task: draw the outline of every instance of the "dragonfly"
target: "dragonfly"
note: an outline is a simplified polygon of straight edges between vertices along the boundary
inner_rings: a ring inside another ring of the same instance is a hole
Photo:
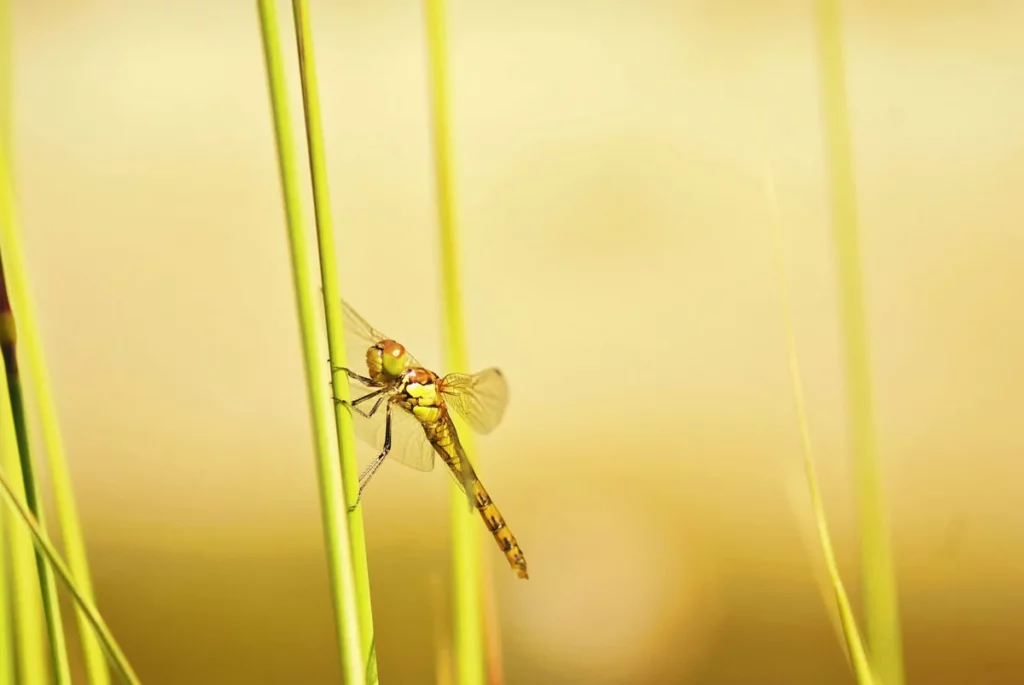
[[[360,475],[358,496],[351,510],[360,504],[364,489],[387,458],[424,472],[432,471],[439,456],[468,500],[470,508],[477,510],[517,577],[528,579],[527,565],[523,551],[472,466],[460,441],[450,410],[454,409],[479,434],[489,434],[500,422],[508,403],[508,387],[503,373],[495,366],[472,374],[450,373],[442,377],[425,367],[399,342],[374,328],[343,299],[344,330],[349,359],[365,358],[365,374],[349,368],[332,365],[332,371],[342,371],[348,376],[354,399],[346,402],[335,397],[336,402],[347,405],[363,418],[354,420],[356,433],[364,441],[383,450]]]

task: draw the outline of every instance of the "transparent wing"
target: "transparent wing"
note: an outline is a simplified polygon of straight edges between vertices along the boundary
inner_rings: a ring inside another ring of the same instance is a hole
[[[460,442],[456,441],[456,450],[461,463],[457,474],[453,472],[453,476],[466,496],[468,501],[468,509],[472,512],[475,508],[475,500],[474,485],[477,479],[476,474]]]
[[[374,328],[344,300],[342,300],[344,334],[346,342],[347,365],[355,372],[366,373],[365,358],[367,349],[382,340],[389,339],[395,339]],[[422,366],[410,353],[409,360],[413,366]]]
[[[447,427],[454,439],[455,456],[445,459],[450,474],[455,482],[466,497],[468,509],[472,512],[475,508],[475,497],[474,486],[477,476],[459,439],[458,434],[453,422],[447,417]]]
[[[396,405],[392,411],[392,445],[386,461],[396,461],[416,470],[430,472],[434,467],[436,453],[428,440],[420,423],[410,413]],[[383,450],[386,430],[386,398],[374,415],[368,418],[353,411],[353,420],[356,436],[375,449],[374,458]],[[368,413],[376,399],[359,404],[359,408]],[[371,390],[362,388],[362,395]],[[354,395],[354,400],[360,395]]]
[[[387,459],[396,461],[420,471],[432,471],[434,464],[434,451],[417,420],[402,409],[396,406],[392,413],[392,447]],[[356,373],[367,374],[365,357],[367,349],[381,340],[392,338],[372,326],[346,301],[342,300],[347,366]],[[383,449],[385,436],[386,396],[375,414],[369,419],[353,411],[353,419],[356,435],[379,452]],[[375,390],[353,379],[349,379],[350,396],[353,401]],[[359,408],[369,413],[377,398],[359,404]],[[419,366],[419,362],[410,354],[409,359],[411,364]]]
[[[492,367],[474,374],[449,374],[442,379],[441,388],[446,403],[468,421],[473,430],[482,434],[488,434],[500,423],[508,403],[508,386],[504,376],[500,370]]]

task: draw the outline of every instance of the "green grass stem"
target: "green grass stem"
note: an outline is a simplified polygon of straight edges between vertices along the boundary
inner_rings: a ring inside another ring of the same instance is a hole
[[[28,436],[28,429],[16,353],[16,327],[7,296],[2,265],[0,263],[0,353],[3,357],[21,468],[27,506],[44,530],[45,525],[41,499],[32,461]],[[49,644],[51,672],[56,685],[69,685],[71,680],[66,641],[55,580],[42,552],[36,549],[36,567],[42,593],[42,605]]]
[[[19,482],[20,461],[17,456],[18,443],[14,425],[12,407],[6,381],[6,365],[0,355],[0,364],[5,367],[0,374],[0,452],[3,456],[0,474],[0,486],[5,502],[25,526],[10,525],[42,554],[50,568],[55,571],[65,584],[85,620],[89,634],[98,637],[97,644],[111,660],[126,683],[136,685],[140,682],[105,622],[58,553],[39,523],[26,505],[24,492]],[[42,683],[46,681],[42,673],[29,675],[26,671],[20,671],[18,682],[31,683]],[[41,628],[37,626],[35,633],[41,636]],[[28,592],[25,597],[33,597],[35,592]]]
[[[307,0],[293,0],[292,4],[298,51],[304,109],[308,155],[312,182],[319,256],[329,351],[332,364],[338,367],[347,367],[343,320],[323,132],[309,8]],[[363,658],[367,672],[367,684],[377,683],[377,670],[369,575],[362,506],[351,509],[348,515]],[[352,411],[348,406],[335,402],[335,423],[340,462],[345,484],[345,503],[351,508],[358,496],[358,471]],[[334,396],[341,400],[350,401],[348,378],[344,372],[335,371],[331,374]]]
[[[821,103],[825,130],[839,286],[849,421],[853,455],[867,645],[879,677],[888,685],[904,685],[904,673],[896,581],[886,516],[881,470],[877,452],[870,365],[862,278],[853,166],[845,82],[840,10],[838,0],[817,0],[817,33],[820,55]]]
[[[30,533],[22,526],[8,518],[5,538],[10,554],[10,583],[13,638],[13,660],[16,677],[13,682],[42,683],[48,680],[47,655],[39,580]],[[6,387],[6,375],[0,372],[0,469],[11,477],[10,484],[4,487],[20,502],[25,500],[24,481],[17,449],[17,441],[10,413],[10,399]]]
[[[11,520],[8,510],[0,507],[0,682],[7,683],[15,683],[17,679],[16,667],[14,653],[14,624],[12,600],[14,593],[10,569],[10,556],[9,531],[18,524]]]
[[[327,359],[322,353],[317,331],[311,272],[306,256],[304,241],[304,224],[295,148],[292,141],[292,125],[287,103],[288,96],[279,33],[273,0],[258,0],[264,54],[268,79],[291,259],[316,457],[325,542],[339,648],[344,682],[350,685],[364,685],[366,678],[359,619],[359,599],[356,586],[349,526],[341,468],[328,426],[327,392],[321,371]]]
[[[446,372],[469,372],[461,299],[461,279],[459,265],[457,224],[455,215],[452,170],[444,0],[425,0],[435,185],[439,232],[444,319],[444,340]],[[485,674],[483,591],[480,558],[480,532],[473,512],[467,508],[465,494],[453,483],[451,493],[451,519],[452,525],[455,676],[458,685],[483,685]],[[473,434],[459,418],[453,415],[464,448],[472,464],[476,464]]]
[[[4,357],[19,453],[23,484],[28,506],[40,524],[45,528],[42,506],[29,446],[27,425],[21,379],[18,370],[16,350],[16,329],[4,278],[2,263],[0,263],[0,352]],[[0,173],[8,187],[13,187],[13,154],[9,151],[13,144],[13,53],[11,20],[9,3],[4,1],[0,7],[0,131],[0,145],[7,153],[0,152],[0,159],[7,159],[7,166]],[[51,672],[56,685],[68,685],[71,681],[64,629],[59,603],[56,584],[50,569],[41,553],[36,550],[36,566],[42,593],[42,604],[49,644]],[[6,201],[12,204],[3,211],[4,220],[14,223],[13,190]]]
[[[78,517],[54,400],[50,388],[49,376],[29,287],[29,281],[19,233],[16,226],[12,177],[12,162],[9,147],[12,137],[9,130],[0,140],[0,254],[3,258],[6,286],[12,309],[17,314],[22,355],[27,362],[29,382],[35,396],[45,451],[49,460],[50,475],[62,538],[71,571],[85,597],[92,600],[93,594],[84,541]],[[89,682],[95,685],[106,685],[110,681],[105,658],[95,635],[91,631],[87,617],[79,609],[77,613],[83,651]],[[51,607],[56,610],[55,601]]]
[[[11,547],[8,531],[17,524],[10,519],[6,510],[0,506],[0,682],[16,682],[14,647],[15,643],[14,631],[13,602],[14,590],[11,567]],[[13,68],[12,19],[11,3],[7,0],[0,0],[0,147],[7,148],[11,147],[12,85]]]
[[[787,346],[791,379],[803,448],[804,468],[822,550],[829,579],[833,589],[849,657],[858,685],[871,685],[875,682],[872,670],[867,658],[851,605],[840,576],[827,524],[824,504],[821,494],[814,465],[809,426],[804,399],[793,325],[790,300],[774,186],[770,172],[766,175],[766,192],[771,211],[773,240],[774,244],[782,314]]]

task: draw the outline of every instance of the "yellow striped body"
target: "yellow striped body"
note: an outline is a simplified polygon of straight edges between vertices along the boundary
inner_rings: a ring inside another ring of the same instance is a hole
[[[405,372],[399,392],[396,396],[396,403],[414,415],[420,421],[428,440],[471,497],[485,524],[490,531],[518,577],[526,579],[528,575],[525,557],[515,538],[472,467],[463,449],[439,388],[440,380],[434,373],[422,368],[412,368]]]

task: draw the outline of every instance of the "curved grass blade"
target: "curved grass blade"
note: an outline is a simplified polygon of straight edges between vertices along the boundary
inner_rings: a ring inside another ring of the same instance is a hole
[[[45,526],[38,486],[36,482],[28,438],[28,433],[20,375],[18,369],[16,350],[16,327],[7,292],[2,263],[0,260],[0,354],[3,358],[15,429],[25,497],[29,509],[44,530]],[[58,685],[70,685],[71,677],[63,625],[55,580],[43,554],[36,549],[36,564],[42,595],[42,604],[50,650],[50,662],[54,681]]]
[[[331,365],[335,367],[347,367],[342,310],[324,145],[310,15],[307,0],[293,0],[292,5],[298,52],[306,129],[308,156],[312,183],[323,300]],[[349,510],[348,516],[361,641],[368,685],[374,685],[378,680],[368,567],[362,506]],[[345,501],[348,508],[357,502],[358,491],[358,471],[352,410],[346,405],[335,403],[335,426],[341,467],[345,485]],[[331,378],[335,396],[338,400],[350,401],[350,388],[347,377],[342,371],[333,370]]]
[[[0,507],[0,682],[16,682],[14,651],[14,630],[13,607],[11,601],[13,594],[8,540],[13,521],[9,520],[8,512]],[[11,143],[12,83],[13,70],[12,66],[13,52],[11,19],[12,14],[9,0],[0,0],[0,146],[9,147]]]
[[[5,568],[4,609],[9,647],[1,656],[3,669],[11,676],[10,682],[25,680],[36,682],[45,677],[46,652],[42,637],[38,572],[33,569],[33,551],[30,539],[23,529],[6,520],[7,525],[0,550]],[[13,75],[12,12],[8,0],[0,0],[0,185],[7,187],[11,184],[11,170],[4,161],[6,156],[3,151],[10,148],[13,140],[12,125],[12,79]],[[0,464],[9,459],[7,465],[16,475],[16,485],[23,493],[24,481],[18,456],[12,452],[0,455]],[[8,220],[8,202],[12,202],[11,194],[0,190],[0,222],[13,221],[13,206]],[[13,327],[9,332],[13,338]]]
[[[838,0],[819,0],[816,4],[822,106],[830,180],[845,360],[847,399],[854,466],[862,583],[868,648],[880,676],[889,685],[904,685],[904,674],[896,583],[885,510],[881,472],[876,446],[873,404],[861,268],[851,146],[845,87],[844,61]]]
[[[348,518],[346,512],[343,475],[331,444],[324,384],[320,372],[324,358],[318,340],[310,274],[303,237],[304,225],[295,150],[291,137],[292,127],[279,33],[273,0],[257,0],[285,211],[308,397],[315,448],[323,525],[338,644],[344,681],[348,685],[364,685],[366,677],[359,623],[358,604]]]
[[[24,528],[19,527],[23,533],[26,527],[35,545],[50,566],[64,582],[84,617],[90,636],[96,637],[125,681],[131,685],[137,685],[139,680],[101,616],[61,558],[43,530],[24,502],[24,494],[17,485],[17,473],[12,481],[8,476],[8,470],[0,468],[0,489],[7,504],[24,524]],[[4,456],[4,466],[21,463],[17,458],[18,444],[14,428],[12,409],[6,383],[6,368],[0,370],[0,451]],[[30,679],[22,673],[20,682],[45,682],[44,679]],[[0,365],[6,366],[0,355]]]
[[[804,455],[804,468],[828,575],[833,588],[849,656],[858,685],[872,685],[876,682],[865,651],[849,600],[840,576],[828,528],[824,505],[818,483],[812,455],[809,426],[804,400],[790,306],[790,299],[780,233],[776,199],[770,171],[766,175],[766,190],[772,214],[772,232],[780,293],[780,300],[787,345],[791,378]]]
[[[29,380],[36,401],[45,450],[49,460],[50,479],[52,484],[60,528],[70,567],[84,595],[91,599],[93,594],[84,541],[80,527],[54,401],[50,391],[48,372],[42,350],[41,340],[29,289],[28,278],[15,217],[11,154],[9,148],[12,138],[10,130],[6,130],[0,137],[0,253],[3,259],[6,287],[12,309],[18,316]],[[88,625],[87,617],[77,611],[82,647],[89,680],[93,685],[107,685],[109,678],[103,653]],[[62,626],[53,624],[59,608],[51,591],[52,583],[45,580],[46,571],[41,571],[47,616],[52,627],[50,632],[56,675],[61,683],[68,683],[69,677],[63,646]],[[26,469],[25,478],[31,478],[31,471]],[[29,493],[35,500],[35,494],[30,486]]]
[[[21,379],[18,370],[16,351],[16,331],[3,266],[0,261],[0,350],[6,363],[7,386],[9,390],[19,451],[20,469],[17,476],[31,511],[42,521],[42,513],[39,492],[29,448]],[[10,5],[6,0],[0,0],[0,183],[4,188],[0,193],[0,221],[8,231],[15,232],[12,156],[9,151],[13,143],[12,104],[13,49]],[[50,666],[53,679],[57,685],[68,685],[71,681],[64,629],[55,581],[42,555],[33,551],[41,594],[42,609],[49,643]],[[36,640],[34,608],[31,615],[23,613],[21,622],[27,622],[26,630],[18,630],[16,634],[19,643]],[[17,557],[18,570],[15,575],[20,576],[22,564],[21,553],[28,550],[28,540],[13,549]],[[28,679],[33,677],[36,658],[25,655],[21,666],[28,671]]]
[[[805,473],[786,480],[787,498],[794,518],[797,522],[802,543],[810,565],[815,582],[829,618],[829,622],[837,641],[843,647],[842,654],[852,672],[853,666],[840,615],[835,600],[835,590],[824,561],[819,551],[821,547],[818,537],[813,502],[809,497]],[[808,504],[811,515],[806,515]]]
[[[439,235],[445,326],[443,330],[447,372],[469,372],[461,304],[461,279],[459,265],[457,224],[455,220],[448,105],[448,83],[444,0],[424,0],[428,53],[435,185]],[[483,685],[485,672],[484,656],[483,593],[480,559],[480,537],[472,511],[467,511],[465,495],[453,485],[451,507],[453,558],[454,642],[457,685]],[[477,472],[473,435],[460,417],[453,415],[462,445]]]
[[[45,557],[48,563],[62,580],[85,617],[90,630],[94,630],[101,644],[124,681],[132,685],[139,685],[140,681],[106,624],[99,613],[73,579],[70,571],[61,559],[52,544],[33,518],[30,511],[20,502],[6,474],[0,470],[0,489],[7,504],[21,519],[31,532],[35,544]]]
[[[17,522],[8,517],[5,541],[10,553],[10,604],[12,616],[13,643],[11,656],[16,676],[14,682],[41,683],[47,681],[47,658],[38,570],[35,565],[35,555],[30,534]],[[9,487],[14,495],[25,500],[24,481],[13,424],[0,415],[0,469],[11,474],[12,480]],[[6,386],[6,374],[0,369],[0,410],[6,410],[11,405]]]

